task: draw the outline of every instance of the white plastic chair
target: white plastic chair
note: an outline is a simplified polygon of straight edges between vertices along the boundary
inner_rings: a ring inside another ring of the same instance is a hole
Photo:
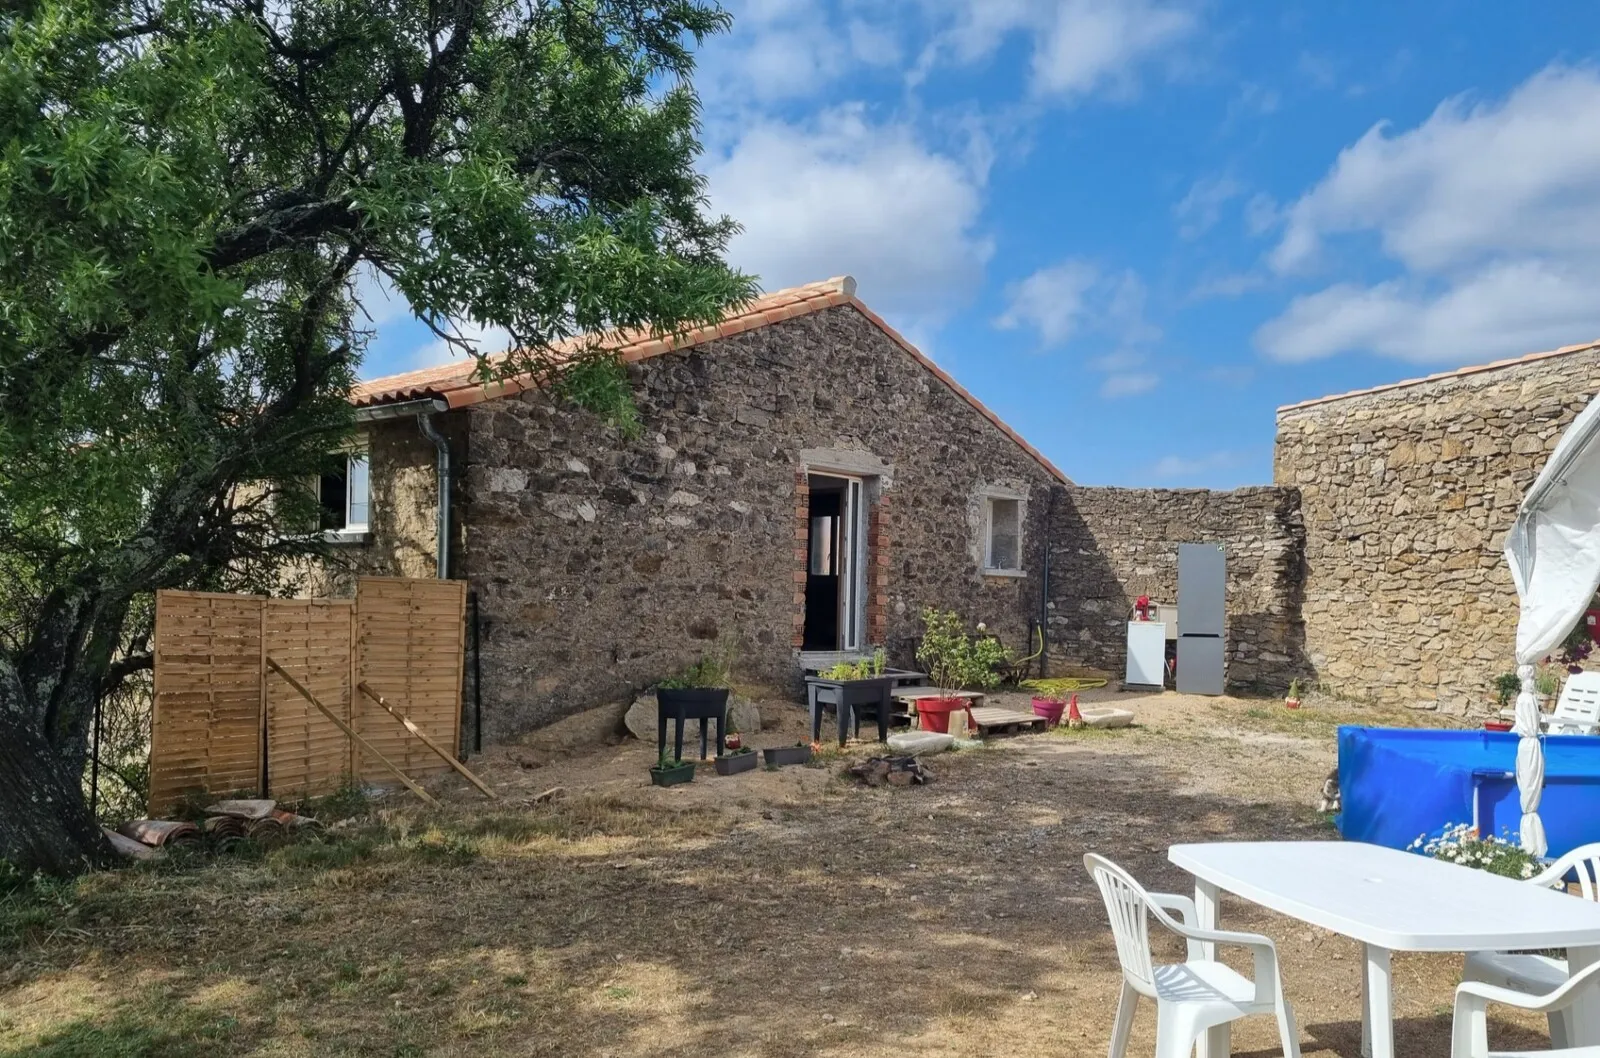
[[[1457,989],[1452,1032],[1452,1058],[1534,1058],[1545,1055],[1555,1058],[1600,1058],[1600,1046],[1570,1047],[1554,1041],[1552,1050],[1541,1052],[1519,1052],[1489,1051],[1487,1037],[1487,1007],[1491,1002],[1514,1006],[1528,1011],[1546,1013],[1554,1025],[1557,1015],[1570,1016],[1570,1007],[1583,990],[1600,987],[1600,963],[1595,963],[1547,994],[1531,995],[1480,982],[1463,982]]]
[[[1547,734],[1561,734],[1592,735],[1600,731],[1600,671],[1586,671],[1570,675],[1563,687],[1552,715],[1544,723]]]
[[[1568,981],[1569,969],[1567,960],[1534,954],[1519,954],[1504,952],[1477,952],[1466,954],[1462,981],[1482,983],[1508,989],[1524,994],[1541,995],[1559,988]],[[1582,899],[1600,902],[1600,843],[1592,843],[1572,850],[1527,882],[1534,885],[1565,888],[1565,875],[1575,871]],[[1552,1009],[1548,1016],[1549,1030],[1553,1046],[1564,1047],[1572,1040],[1568,1016],[1563,1010]]]
[[[1157,1008],[1156,1058],[1188,1058],[1202,1032],[1219,1028],[1225,1040],[1233,1021],[1252,1014],[1275,1014],[1286,1058],[1300,1058],[1293,1010],[1284,998],[1273,941],[1261,935],[1194,928],[1197,915],[1193,901],[1180,895],[1149,893],[1123,869],[1101,856],[1088,853],[1083,862],[1099,888],[1107,910],[1124,979],[1109,1050],[1109,1058],[1121,1058],[1125,1053],[1139,996],[1155,999]],[[1152,965],[1148,928],[1149,917],[1187,941],[1187,959],[1182,964]],[[1248,947],[1254,955],[1254,980],[1249,980],[1228,966],[1205,956],[1205,943]],[[1168,912],[1177,912],[1184,921],[1175,921]]]

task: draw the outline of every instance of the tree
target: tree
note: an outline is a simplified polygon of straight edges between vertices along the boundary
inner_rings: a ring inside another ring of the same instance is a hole
[[[81,780],[94,701],[149,663],[148,594],[163,587],[231,589],[262,583],[287,560],[318,546],[282,529],[308,516],[315,501],[302,485],[353,427],[347,393],[369,335],[361,305],[380,276],[485,372],[554,371],[553,341],[618,325],[664,330],[711,319],[755,288],[721,259],[733,223],[708,214],[697,159],[697,103],[689,82],[693,47],[728,19],[704,0],[25,0],[0,11],[0,740],[0,856],[26,868],[68,874],[109,855],[85,807]],[[508,328],[516,351],[493,363],[455,328],[466,321]],[[617,398],[589,369],[582,391]]]

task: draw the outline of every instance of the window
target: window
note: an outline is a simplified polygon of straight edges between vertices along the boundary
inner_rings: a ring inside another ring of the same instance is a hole
[[[369,521],[369,466],[367,453],[348,453],[331,456],[328,465],[320,477],[319,494],[321,509],[321,528],[330,531],[352,533],[366,532]]]
[[[1013,572],[1021,570],[1021,500],[1014,498],[990,496],[986,498],[987,516],[987,535],[984,566],[986,570]]]

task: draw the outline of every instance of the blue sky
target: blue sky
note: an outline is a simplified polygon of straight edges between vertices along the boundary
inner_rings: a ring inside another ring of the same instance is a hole
[[[1455,3],[1209,3],[1161,0],[752,0],[730,4],[736,28],[703,48],[697,83],[705,104],[705,160],[714,206],[745,224],[729,255],[773,289],[846,273],[858,278],[859,295],[1082,484],[1228,487],[1269,482],[1277,405],[1600,337],[1600,5]],[[400,308],[379,309],[366,377],[442,361],[447,354]]]

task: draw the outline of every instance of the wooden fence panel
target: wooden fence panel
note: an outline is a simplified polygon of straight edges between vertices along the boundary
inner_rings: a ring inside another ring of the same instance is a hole
[[[340,718],[350,723],[354,702],[352,642],[355,605],[352,600],[271,599],[266,608],[266,652]],[[280,799],[296,799],[334,792],[349,780],[354,766],[349,738],[277,674],[268,674],[266,685],[267,731],[267,788],[270,796]]]
[[[366,577],[359,579],[357,591],[357,667],[359,675],[438,743],[455,753],[459,744],[466,582],[396,578]],[[355,729],[378,750],[414,778],[424,778],[449,769],[448,765],[374,703],[358,704]],[[359,770],[362,776],[379,780],[385,772],[377,760],[361,760]]]
[[[150,815],[159,816],[187,795],[204,792],[213,795],[261,789],[263,690],[263,617],[266,600],[262,597],[162,590],[157,596],[149,806]]]

